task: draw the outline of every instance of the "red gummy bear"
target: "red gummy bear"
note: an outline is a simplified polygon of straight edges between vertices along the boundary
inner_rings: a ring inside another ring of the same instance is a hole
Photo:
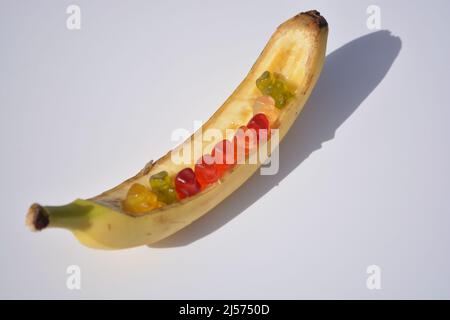
[[[260,137],[264,136],[263,137],[265,138],[261,140],[264,141],[269,137],[269,127],[270,127],[268,118],[262,113],[258,113],[251,118],[247,125],[247,129],[252,129],[256,131],[257,142],[258,141],[259,143]],[[266,131],[264,132],[264,134],[262,130]]]
[[[219,173],[216,168],[214,161],[216,160],[210,154],[205,154],[198,160],[195,166],[195,173],[197,180],[200,184],[203,189],[209,185],[215,182],[220,178]]]
[[[230,168],[234,166],[235,162],[234,152],[234,148],[233,144],[229,141],[225,139],[216,144],[211,153],[211,155],[215,160],[215,167],[220,177]]]
[[[257,147],[257,143],[256,132],[253,130],[249,131],[246,126],[241,126],[236,132],[233,139],[234,151],[234,156],[235,162],[241,164],[245,163],[245,157],[249,155],[250,151]]]
[[[184,199],[184,198],[192,196],[198,193],[201,189],[200,185],[196,178],[194,171],[190,168],[185,168],[179,172],[176,176],[175,181],[175,188],[180,199]]]

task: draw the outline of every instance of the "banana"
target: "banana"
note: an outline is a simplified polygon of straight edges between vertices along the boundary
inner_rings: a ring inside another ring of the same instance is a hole
[[[147,184],[150,176],[163,170],[173,174],[183,169],[183,165],[173,163],[170,152],[155,162],[151,162],[136,175],[114,188],[88,200],[78,199],[67,205],[61,206],[42,206],[36,203],[31,206],[26,217],[26,224],[33,232],[52,227],[69,229],[81,243],[89,247],[101,249],[121,249],[154,243],[173,234],[199,218],[213,208],[251,177],[260,166],[261,162],[250,164],[238,164],[216,184],[193,196],[148,212],[140,216],[131,216],[122,210],[121,203],[131,185],[137,182]],[[245,123],[252,117],[252,104],[259,94],[255,84],[256,79],[267,69],[282,75],[297,88],[292,99],[281,111],[278,119],[279,141],[283,138],[299,114],[308,98],[318,78],[324,63],[328,30],[327,21],[316,11],[308,11],[297,15],[280,25],[271,38],[246,77],[228,99],[202,127],[203,131],[213,128],[224,131],[231,128],[236,128]],[[174,150],[178,150],[191,142],[192,137]],[[196,163],[192,155],[191,163]]]

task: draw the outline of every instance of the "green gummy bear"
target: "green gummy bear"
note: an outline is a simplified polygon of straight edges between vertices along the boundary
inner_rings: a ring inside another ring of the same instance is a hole
[[[158,200],[163,202],[167,204],[171,204],[177,200],[177,195],[170,177],[167,171],[162,171],[156,174],[155,174],[150,177],[150,185],[153,191],[157,196]]]
[[[270,96],[275,100],[275,106],[280,109],[284,107],[293,95],[289,90],[284,80],[281,75],[273,74],[272,75],[269,71],[265,71],[256,81],[256,87],[260,90],[262,94]]]

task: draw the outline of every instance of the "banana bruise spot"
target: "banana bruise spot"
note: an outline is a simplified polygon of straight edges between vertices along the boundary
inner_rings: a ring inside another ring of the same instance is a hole
[[[31,231],[40,231],[46,228],[49,224],[49,216],[48,214],[42,206],[36,203],[35,203],[33,204],[32,204],[28,211],[26,218],[26,224]]]

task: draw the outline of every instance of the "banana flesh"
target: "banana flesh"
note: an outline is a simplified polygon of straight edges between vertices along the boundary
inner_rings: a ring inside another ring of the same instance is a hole
[[[79,199],[65,206],[42,206],[34,203],[30,208],[26,218],[27,224],[31,230],[37,231],[52,227],[69,229],[81,243],[89,247],[101,249],[121,249],[154,243],[171,235],[188,225],[209,211],[237,189],[259,169],[261,163],[237,165],[216,184],[189,198],[151,211],[139,217],[130,216],[121,209],[121,200],[125,198],[127,191],[132,184],[138,182],[146,185],[150,176],[163,170],[175,174],[187,165],[174,164],[169,153],[156,161],[149,164],[135,176],[127,180],[116,187],[90,199],[85,200]],[[226,101],[202,127],[203,131],[213,128],[225,132],[226,129],[236,129],[247,122],[252,116],[252,103],[260,94],[255,85],[256,79],[266,70],[280,74],[296,87],[294,97],[281,112],[279,118],[279,142],[283,138],[299,114],[308,98],[318,78],[324,63],[328,30],[327,21],[316,11],[308,11],[295,16],[278,27],[246,77]],[[219,141],[210,140],[203,144],[202,154],[207,153],[211,146]],[[189,139],[177,148],[182,148],[191,141]],[[194,153],[190,163],[195,164]]]

